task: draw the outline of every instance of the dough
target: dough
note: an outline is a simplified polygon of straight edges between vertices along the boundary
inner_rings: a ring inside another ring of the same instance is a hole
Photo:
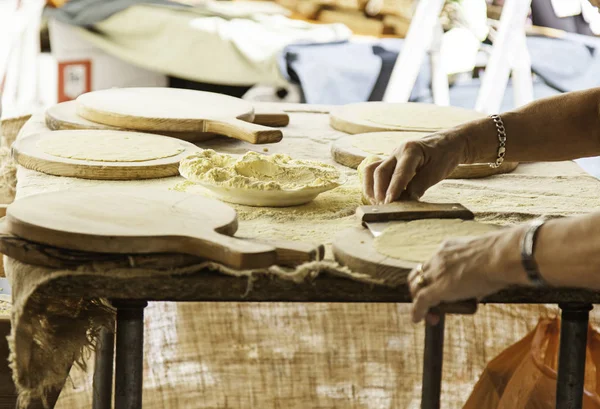
[[[388,156],[403,142],[411,140],[419,139],[430,134],[422,132],[383,132],[379,133],[365,134],[356,135],[353,139],[352,146],[370,154]]]
[[[363,119],[378,124],[396,127],[400,129],[409,130],[437,130],[451,128],[465,122],[486,117],[482,113],[458,107],[444,106],[440,106],[431,104],[415,103],[391,104],[379,103],[369,108],[365,107],[361,115]]]
[[[111,162],[138,162],[170,157],[177,155],[185,150],[178,141],[164,136],[127,132],[96,130],[92,131],[81,130],[77,131],[55,131],[37,142],[38,148],[50,155],[72,159]]]
[[[382,234],[375,239],[375,249],[380,253],[390,257],[407,261],[422,262],[429,260],[443,241],[451,238],[482,235],[489,232],[499,230],[499,226],[457,219],[424,219],[395,224],[386,229]]]
[[[238,158],[225,154],[219,154],[213,150],[207,149],[189,156],[180,162],[180,174],[190,181],[223,187],[253,190],[297,190],[311,188],[334,188],[340,184],[340,173],[334,166],[314,161],[296,160],[285,154],[264,155],[251,151]]]

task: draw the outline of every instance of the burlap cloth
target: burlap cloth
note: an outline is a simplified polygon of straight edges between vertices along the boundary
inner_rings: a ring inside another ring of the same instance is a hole
[[[419,408],[424,327],[410,323],[408,305],[370,304],[151,303],[146,310],[145,333],[144,408],[308,408]],[[117,269],[99,265],[76,271],[58,271],[26,265],[14,260],[6,260],[6,270],[13,283],[12,363],[15,377],[25,398],[63,381],[66,369],[73,360],[85,363],[89,356],[82,353],[82,347],[93,343],[95,331],[113,316],[100,301],[67,300],[42,294],[44,284],[56,277],[72,276],[85,272],[113,276],[143,274],[158,283],[167,272],[135,268]],[[449,180],[431,189],[423,199],[431,201],[458,201],[472,209],[480,220],[506,224],[526,220],[541,215],[568,215],[584,213],[600,208],[599,182],[571,162],[523,164],[514,173],[481,180]],[[556,314],[553,306],[488,305],[472,317],[448,317],[444,364],[443,407],[460,408],[488,360],[532,329],[540,316]],[[352,215],[360,200],[360,190],[355,171],[345,169],[350,179],[343,187],[322,195],[311,204],[286,210],[258,209],[236,205],[241,222],[239,233],[244,236],[329,243],[338,232],[356,223]],[[327,115],[316,113],[293,113],[282,143],[268,147],[269,151],[290,153],[299,158],[315,159],[330,162],[329,143],[344,134],[329,129]],[[151,188],[177,189],[204,193],[177,177],[139,182],[103,182],[54,177],[18,168],[17,199],[32,194],[78,186],[125,185],[138,189]],[[89,407],[91,400],[91,374],[75,366],[57,404],[59,408]],[[350,274],[329,261],[294,272],[273,269],[260,274],[274,274],[296,280],[312,279],[319,273]],[[205,146],[233,153],[264,148],[231,141],[215,140]],[[40,118],[33,117],[21,132],[19,138],[46,128]],[[193,266],[167,274],[187,274],[206,266]],[[251,274],[228,270],[212,265],[224,274]]]

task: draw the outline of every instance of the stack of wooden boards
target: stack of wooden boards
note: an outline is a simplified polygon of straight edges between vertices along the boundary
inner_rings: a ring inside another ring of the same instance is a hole
[[[47,110],[46,121],[48,128],[56,131],[41,133],[23,138],[13,143],[13,157],[22,166],[52,175],[96,179],[130,180],[174,176],[178,174],[179,161],[197,149],[195,144],[217,136],[230,137],[254,144],[275,143],[280,141],[283,135],[280,129],[258,124],[257,120],[272,126],[286,126],[289,122],[289,116],[282,112],[255,114],[253,104],[240,99],[214,93],[168,88],[124,88],[98,91],[82,95],[75,101],[59,104]],[[117,148],[122,147],[121,153]]]
[[[406,35],[409,26],[413,8],[414,0],[274,0],[291,10],[300,18],[326,23],[342,23],[348,26],[355,34],[376,36],[389,35],[402,38]]]

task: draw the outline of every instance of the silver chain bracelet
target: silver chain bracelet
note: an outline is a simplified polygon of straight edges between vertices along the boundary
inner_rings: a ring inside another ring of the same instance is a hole
[[[498,115],[494,114],[489,116],[494,122],[496,127],[499,143],[497,153],[497,158],[495,162],[488,164],[492,168],[496,168],[500,167],[504,160],[505,155],[506,151],[506,132],[502,118]]]

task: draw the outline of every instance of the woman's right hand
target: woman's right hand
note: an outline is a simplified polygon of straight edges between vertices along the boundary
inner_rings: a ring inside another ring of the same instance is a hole
[[[390,203],[397,200],[417,200],[424,194],[427,189],[445,178],[461,163],[465,163],[468,158],[468,146],[467,139],[459,134],[455,129],[451,129],[433,134],[421,139],[406,142],[400,145],[388,159],[373,163],[364,167],[364,180],[363,185],[364,195],[374,204]]]

